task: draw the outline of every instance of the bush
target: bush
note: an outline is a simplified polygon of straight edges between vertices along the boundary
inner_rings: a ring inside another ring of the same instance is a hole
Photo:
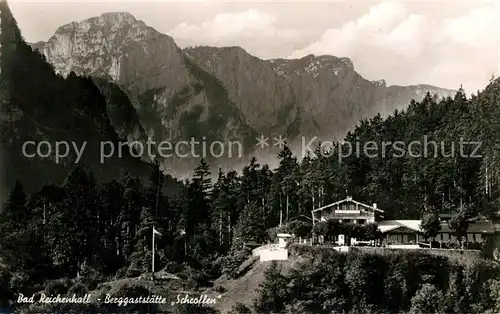
[[[243,262],[248,258],[250,254],[248,250],[238,250],[240,251],[233,252],[224,258],[222,262],[223,274],[225,274],[234,279],[239,277],[239,269]]]
[[[184,271],[186,267],[186,264],[182,263],[175,262],[171,261],[168,261],[165,266],[164,269],[166,272],[174,274],[180,273]]]
[[[224,286],[218,285],[213,289],[217,292],[220,293],[225,293],[227,290]]]
[[[108,283],[102,283],[97,286],[97,289],[101,290],[108,291],[112,289],[111,285]]]
[[[96,270],[95,268],[87,266],[85,263],[82,267],[81,277],[77,278],[77,282],[82,284],[87,287],[88,290],[92,290],[96,289],[99,284],[100,283],[104,281],[105,281],[101,273]]]
[[[183,280],[184,286],[185,284],[186,289],[193,289],[205,286],[209,283],[209,276],[207,276],[204,272],[189,266],[185,266],[180,273],[175,274]]]
[[[222,275],[223,271],[223,267],[224,257],[222,256],[212,256],[203,262],[201,267],[205,272],[209,279],[213,280],[218,278]]]
[[[500,250],[499,248],[495,248],[497,249],[494,249],[493,254],[493,259],[497,261],[500,261]]]
[[[69,289],[67,294],[71,297],[74,293],[77,297],[82,297],[86,294],[88,293],[89,289],[87,286],[80,282],[77,282]]]
[[[410,314],[433,313],[437,313],[440,311],[443,300],[443,296],[441,291],[437,289],[434,285],[428,284],[424,284],[416,293],[411,300],[411,305]]]
[[[112,296],[115,297],[121,297],[136,298],[142,296],[146,296],[150,294],[149,290],[145,287],[140,284],[130,283],[123,283],[118,289]]]
[[[310,236],[312,232],[312,224],[307,222],[299,221],[291,221],[288,226],[290,230],[290,232],[294,234],[297,237],[306,238]]]
[[[283,311],[287,305],[286,301],[291,299],[289,295],[288,296],[286,287],[289,282],[286,277],[281,274],[281,269],[275,261],[273,261],[270,267],[265,272],[265,281],[260,285],[261,291],[255,305],[259,313],[263,312],[264,313],[275,312],[279,313]]]
[[[141,275],[141,271],[139,269],[132,266],[128,268],[126,272],[126,277],[131,278],[139,277]]]
[[[228,314],[250,314],[253,312],[247,306],[243,304],[238,302],[232,308]]]
[[[500,313],[500,280],[496,279],[490,279],[487,284],[489,291],[490,302],[490,306],[492,313]]]
[[[50,281],[46,284],[44,291],[45,295],[56,295],[58,294],[65,295],[73,285],[73,283],[70,279],[66,278],[65,279],[61,279]]]
[[[210,286],[211,282],[210,280],[211,278],[205,271],[196,269],[192,269],[190,275],[191,276],[187,279],[193,283],[194,283],[194,286],[192,285],[193,288],[206,287]]]

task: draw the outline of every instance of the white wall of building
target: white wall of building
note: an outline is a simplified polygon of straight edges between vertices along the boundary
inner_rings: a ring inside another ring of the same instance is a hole
[[[286,249],[280,248],[276,248],[274,249],[266,249],[261,251],[260,254],[260,260],[261,262],[265,261],[280,260],[287,260],[288,258],[288,250]]]

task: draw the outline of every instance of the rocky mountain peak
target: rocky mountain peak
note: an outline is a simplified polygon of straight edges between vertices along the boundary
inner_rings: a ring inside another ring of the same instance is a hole
[[[53,36],[46,42],[36,43],[31,46],[41,51],[53,65],[56,71],[64,76],[68,75],[70,71],[83,74],[105,77],[127,85],[132,82],[135,86],[130,88],[144,90],[157,87],[144,82],[144,76],[138,77],[133,73],[138,71],[128,69],[132,67],[146,69],[150,66],[149,74],[170,68],[169,63],[179,64],[180,56],[180,50],[171,37],[158,32],[141,21],[136,19],[132,14],[125,12],[110,12],[78,22],[73,22],[59,27]]]
[[[379,79],[381,80],[372,81],[372,82],[375,86],[382,87],[386,87],[387,85],[385,80],[383,79]]]
[[[335,56],[329,55],[322,55],[318,56],[315,56],[315,60],[323,65],[323,66],[328,67],[344,67],[349,69],[350,70],[354,71],[354,65],[352,61],[348,58],[346,57],[342,57],[340,58]]]
[[[332,76],[330,75],[339,76],[345,76],[346,73],[355,72],[353,62],[348,58],[344,57],[340,58],[332,55],[320,55],[318,56],[310,54],[298,59],[276,59],[268,60],[272,65],[276,73],[280,76],[286,77],[290,79],[294,76],[301,76],[305,75],[316,79],[321,75]]]
[[[211,60],[216,61],[224,59],[225,61],[232,60],[238,60],[242,61],[245,60],[250,62],[252,61],[261,60],[253,56],[246,51],[242,48],[238,46],[217,47],[209,46],[199,46],[186,48],[184,50],[187,56],[197,59],[201,58],[207,60],[207,62]],[[211,66],[208,63],[207,66]]]
[[[133,23],[137,21],[135,17],[131,14],[127,12],[106,12],[108,13],[104,13],[99,16],[99,20],[107,22],[130,23]]]
[[[138,21],[132,14],[125,12],[110,12],[108,13],[104,13],[99,16],[89,18],[79,22],[74,21],[65,25],[59,27],[52,38],[54,37],[67,35],[69,33],[79,32],[83,31],[90,32],[98,32],[100,31],[108,33],[115,32],[121,32],[135,28],[147,29],[148,28],[142,21]]]

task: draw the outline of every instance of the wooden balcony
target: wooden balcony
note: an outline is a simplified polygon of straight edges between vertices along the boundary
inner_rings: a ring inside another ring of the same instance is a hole
[[[322,213],[324,214],[320,217],[323,218],[327,220],[332,219],[350,219],[352,220],[357,219],[374,220],[375,217],[373,213],[371,213],[360,211],[354,212],[356,211],[350,212],[342,211],[344,212],[339,213],[335,212],[331,213]]]

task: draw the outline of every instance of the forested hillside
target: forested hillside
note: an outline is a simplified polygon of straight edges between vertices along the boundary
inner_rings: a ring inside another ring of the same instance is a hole
[[[172,272],[189,272],[194,285],[205,285],[244,260],[237,258],[243,243],[264,243],[268,238],[267,230],[278,225],[281,210],[285,224],[302,214],[309,215],[311,209],[349,195],[366,202],[375,202],[386,211],[387,218],[418,218],[425,212],[471,212],[492,217],[498,209],[498,168],[496,162],[499,129],[496,120],[500,82],[494,81],[479,95],[468,100],[460,91],[454,99],[434,100],[430,95],[421,102],[412,102],[407,111],[394,114],[385,120],[378,117],[362,122],[347,138],[360,141],[407,140],[428,136],[436,141],[452,141],[457,138],[482,141],[481,158],[431,156],[426,158],[385,156],[376,158],[350,156],[339,161],[338,155],[323,157],[318,149],[316,158],[307,157],[299,161],[286,147],[279,155],[280,167],[272,170],[254,160],[239,174],[233,171],[227,173],[219,172],[219,179],[212,184],[208,166],[203,160],[195,171],[195,176],[174,194],[166,195],[162,192],[165,178],[156,165],[150,172],[150,179],[142,180],[130,174],[104,184],[97,184],[92,173],[78,166],[61,185],[47,185],[33,194],[25,194],[22,180],[14,185],[1,218],[0,235],[3,259],[14,272],[13,291],[29,291],[49,280],[64,277],[90,276],[99,282],[108,278],[134,276],[149,270],[151,254],[150,232],[153,225],[163,234],[157,245],[157,270],[165,267]]]
[[[86,142],[85,152],[77,163],[90,167],[99,181],[114,178],[123,174],[127,171],[139,176],[148,175],[148,166],[139,160],[130,156],[127,149],[121,158],[115,156],[104,164],[99,161],[100,153],[99,146],[104,140],[118,143],[119,137],[110,122],[106,99],[91,79],[87,77],[78,77],[74,73],[65,78],[55,74],[53,69],[41,54],[33,50],[24,41],[5,1],[1,6],[1,80],[2,103],[1,112],[2,134],[3,186],[12,186],[15,178],[23,181],[25,188],[31,192],[50,182],[61,183],[74,166],[77,159],[75,152],[72,148],[69,155],[59,161],[55,159],[55,145],[57,141],[64,142],[80,147]],[[52,150],[45,159],[38,156],[32,158],[23,156],[23,144],[31,140],[36,144],[47,140],[52,146]],[[111,114],[118,126],[125,118],[133,122],[133,117],[118,117],[111,106]]]

